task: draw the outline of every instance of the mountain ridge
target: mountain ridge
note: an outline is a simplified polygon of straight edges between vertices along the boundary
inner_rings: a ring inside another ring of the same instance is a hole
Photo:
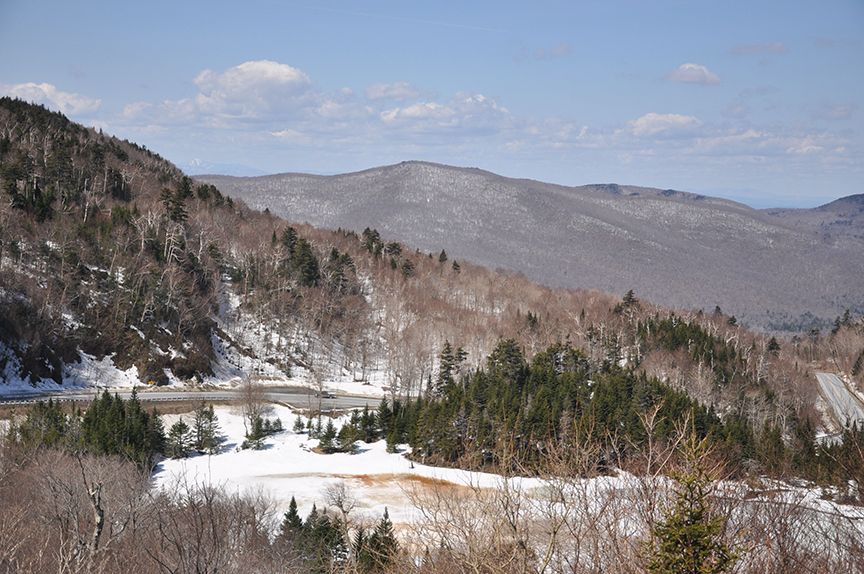
[[[594,289],[621,294],[631,289],[657,303],[674,307],[709,310],[719,306],[761,330],[796,331],[825,327],[847,308],[860,313],[864,292],[860,279],[864,264],[864,242],[852,235],[819,233],[818,228],[729,200],[685,192],[615,184],[597,184],[573,187],[502,176],[476,168],[462,168],[424,162],[405,162],[331,177],[295,173],[241,179],[222,176],[197,176],[198,181],[215,184],[257,209],[268,209],[286,219],[324,227],[352,229],[377,228],[382,234],[430,252],[446,248],[447,253],[480,265],[516,271],[549,286]]]

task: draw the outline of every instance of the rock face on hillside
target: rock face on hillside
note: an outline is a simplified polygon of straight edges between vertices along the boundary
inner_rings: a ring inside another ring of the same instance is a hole
[[[199,175],[198,180],[211,183],[254,208],[267,208],[290,221],[360,231],[367,227],[379,229],[382,236],[437,253],[444,248],[449,256],[491,267],[517,271],[547,285],[597,289],[622,294],[631,289],[656,304],[711,311],[717,306],[755,328],[793,331],[826,326],[847,308],[860,315],[864,310],[864,241],[855,234],[826,233],[804,218],[755,210],[735,202],[683,192],[611,184],[570,187],[506,178],[482,170],[413,162],[336,176],[289,174],[248,178]]]

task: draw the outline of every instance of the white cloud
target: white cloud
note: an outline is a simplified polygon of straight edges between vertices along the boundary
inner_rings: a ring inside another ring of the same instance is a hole
[[[122,137],[147,137],[148,147],[191,157],[205,157],[203,147],[225,155],[220,161],[230,161],[229,153],[261,157],[260,166],[275,171],[288,169],[327,172],[342,171],[409,158],[478,165],[507,172],[543,179],[536,166],[573,173],[567,166],[601,165],[592,173],[582,166],[579,177],[605,179],[602,169],[616,170],[625,165],[636,182],[641,174],[652,173],[664,178],[688,172],[695,177],[726,175],[755,165],[770,166],[774,173],[823,174],[826,165],[860,168],[860,145],[804,122],[789,126],[754,123],[749,106],[752,97],[775,90],[764,87],[742,91],[723,113],[728,117],[749,119],[746,126],[705,122],[688,114],[648,113],[626,123],[586,124],[584,118],[550,116],[535,118],[514,115],[498,100],[478,93],[458,92],[449,99],[439,99],[406,82],[372,85],[359,95],[346,88],[324,94],[305,73],[289,66],[266,62],[249,62],[223,72],[203,71],[194,81],[200,93],[178,101],[130,103],[119,120],[125,123]],[[852,114],[854,106],[826,103],[805,111],[821,117],[841,119]],[[691,63],[677,70],[692,77],[672,81],[709,81],[713,74],[703,67]],[[764,177],[765,169],[751,172],[752,177]],[[109,133],[117,126],[107,126]]]
[[[385,100],[404,101],[417,98],[421,95],[421,91],[417,88],[408,82],[399,82],[392,84],[374,83],[365,90],[365,96],[367,100]]]
[[[392,108],[381,113],[379,117],[386,126],[411,131],[434,132],[449,132],[458,131],[466,135],[493,132],[506,129],[511,125],[513,118],[507,109],[498,105],[496,101],[479,94],[460,92],[449,102],[442,104],[434,102],[418,102],[409,106]]]
[[[695,117],[676,114],[665,114],[649,113],[627,124],[634,136],[642,138],[651,137],[672,138],[693,136],[698,128],[702,126],[702,122]]]
[[[675,70],[665,75],[663,79],[667,81],[671,81],[687,83],[692,83],[705,86],[716,85],[722,83],[722,78],[716,74],[710,71],[704,66],[691,63],[685,63]]]
[[[212,127],[236,127],[238,123],[274,121],[283,118],[295,118],[314,111],[321,103],[321,96],[308,76],[300,70],[284,64],[265,60],[248,62],[224,71],[203,70],[193,81],[200,91],[195,97],[176,101],[165,101],[157,105],[146,103],[134,103],[125,107],[123,115],[125,120],[134,123],[147,123],[163,125],[190,124]]]
[[[267,60],[247,62],[222,72],[215,72],[209,69],[203,71],[195,78],[194,83],[204,94],[217,95],[227,100],[247,99],[251,97],[258,97],[273,92],[283,94],[289,94],[304,90],[312,83],[309,77],[301,71],[290,66]]]
[[[772,44],[761,44],[739,45],[732,47],[732,54],[737,55],[764,54],[784,55],[788,53],[789,49],[783,42],[777,42]]]
[[[72,116],[94,113],[100,108],[102,101],[81,95],[59,91],[55,86],[47,83],[38,84],[32,83],[21,84],[0,86],[0,90],[4,95],[44,105],[49,108],[58,109],[61,113]]]
[[[209,69],[202,72],[193,81],[202,92],[195,98],[195,104],[200,112],[236,118],[252,120],[279,116],[308,104],[312,83],[308,76],[300,70],[284,64],[265,60],[263,61],[247,62],[223,72],[215,72]]]

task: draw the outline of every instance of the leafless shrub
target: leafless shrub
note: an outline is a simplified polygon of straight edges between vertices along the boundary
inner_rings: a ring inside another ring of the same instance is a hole
[[[154,495],[152,524],[148,531],[144,545],[147,553],[161,572],[173,574],[202,574],[264,572],[276,572],[269,537],[275,526],[273,506],[268,498],[260,494],[252,495],[228,494],[222,486],[196,484],[182,479],[171,487]]]

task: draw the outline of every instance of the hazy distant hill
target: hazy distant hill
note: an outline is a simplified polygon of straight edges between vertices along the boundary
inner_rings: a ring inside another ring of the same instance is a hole
[[[864,240],[864,194],[857,194],[838,199],[825,205],[812,209],[769,209],[764,211],[770,214],[796,224],[805,225],[826,233],[850,235]]]
[[[255,208],[266,209],[291,221],[361,231],[366,227],[377,228],[385,238],[400,240],[433,253],[445,249],[449,256],[492,267],[516,270],[547,285],[597,289],[622,294],[630,289],[653,302],[664,305],[712,311],[717,305],[751,326],[787,330],[826,326],[847,308],[860,315],[864,310],[864,241],[852,234],[826,234],[811,222],[829,207],[781,213],[777,216],[727,200],[674,191],[609,184],[571,187],[507,178],[477,169],[459,168],[420,162],[405,163],[337,176],[290,174],[245,178],[200,175],[196,179],[213,184]],[[849,225],[860,225],[860,218]]]

